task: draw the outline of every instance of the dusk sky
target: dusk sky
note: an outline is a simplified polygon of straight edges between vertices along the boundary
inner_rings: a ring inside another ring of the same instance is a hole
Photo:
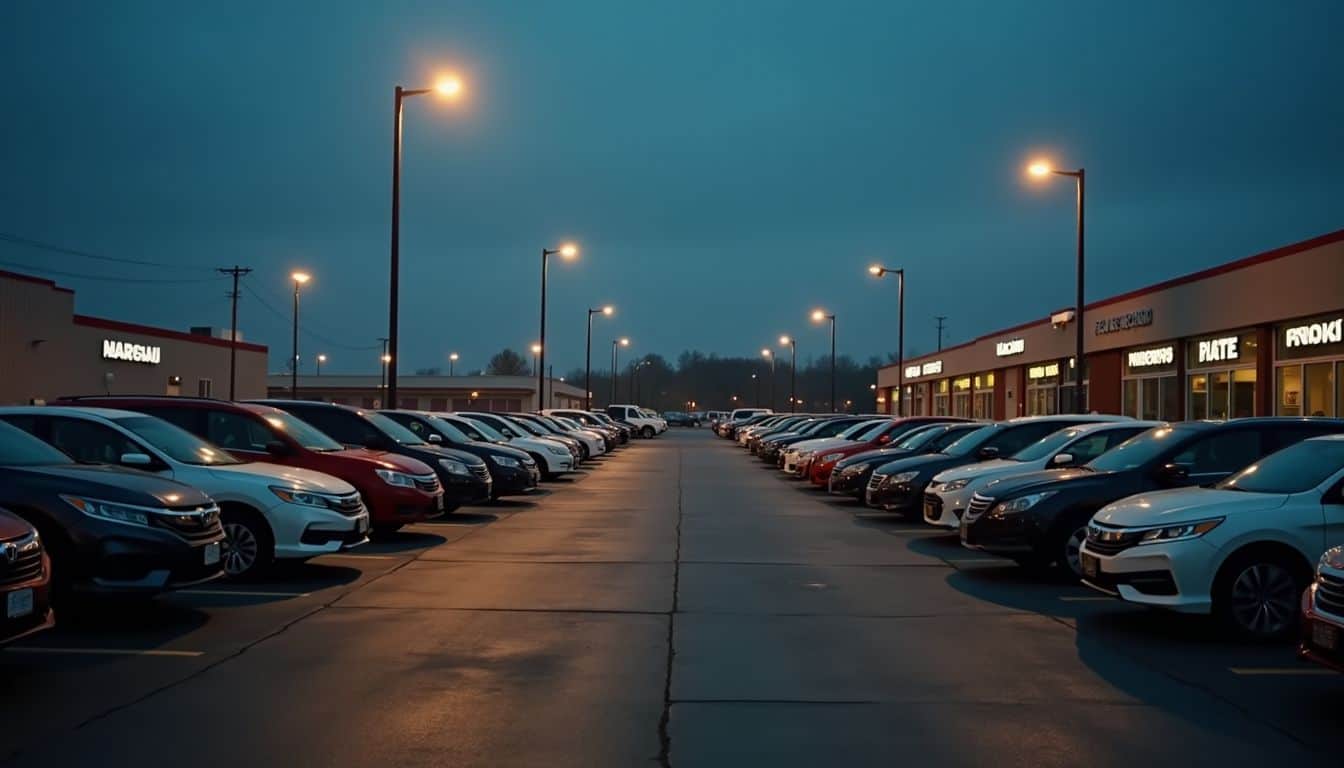
[[[235,263],[256,268],[245,280],[278,314],[244,291],[239,325],[246,338],[272,345],[271,368],[279,369],[289,346],[289,271],[303,267],[315,276],[304,293],[302,357],[328,353],[331,372],[377,372],[376,338],[386,334],[392,87],[430,85],[445,70],[462,76],[467,94],[457,104],[421,96],[406,103],[402,225],[402,371],[442,365],[452,349],[472,371],[504,345],[523,352],[538,336],[539,248],[573,238],[584,250],[578,262],[551,264],[549,334],[556,373],[583,365],[585,307],[615,303],[616,317],[596,320],[594,365],[605,368],[612,336],[632,337],[631,353],[755,355],[782,333],[798,335],[800,358],[823,354],[828,336],[806,316],[817,305],[839,314],[839,351],[861,358],[895,351],[896,285],[865,274],[872,261],[908,269],[907,353],[934,349],[934,315],[947,315],[949,345],[1073,303],[1073,185],[1027,182],[1021,169],[1038,152],[1088,170],[1089,299],[1102,297],[1344,227],[1344,4],[1337,0],[1266,2],[675,2],[53,2],[18,0],[0,10],[0,233],[115,258],[172,263],[170,268],[102,261],[0,242],[0,269],[46,275],[77,291],[79,312],[180,329],[228,323],[227,283],[212,270]]]

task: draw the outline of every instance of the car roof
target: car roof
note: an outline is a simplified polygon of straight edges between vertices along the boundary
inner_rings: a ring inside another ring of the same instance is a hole
[[[145,414],[129,410],[115,409],[96,407],[82,407],[62,406],[58,407],[38,406],[16,406],[0,408],[0,415],[47,414],[68,414],[87,415],[112,420],[128,417],[144,417]]]
[[[1061,414],[1026,416],[1015,417],[1002,423],[1036,422],[1045,421],[1062,421],[1083,419],[1087,422],[1131,422],[1135,420],[1131,417],[1118,415],[1086,413],[1088,414]]]

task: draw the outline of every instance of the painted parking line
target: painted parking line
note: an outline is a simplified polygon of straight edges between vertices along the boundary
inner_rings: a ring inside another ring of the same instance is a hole
[[[131,656],[169,657],[199,657],[205,653],[198,651],[151,649],[80,648],[40,647],[10,646],[2,649],[7,653],[51,654],[74,655],[108,655]]]
[[[298,598],[311,596],[310,592],[251,591],[243,590],[211,589],[183,589],[176,590],[176,594],[199,595],[211,595],[257,597],[275,597]]]
[[[1247,676],[1334,676],[1340,674],[1330,669],[1313,667],[1276,667],[1250,668],[1228,667],[1229,671],[1236,675]]]

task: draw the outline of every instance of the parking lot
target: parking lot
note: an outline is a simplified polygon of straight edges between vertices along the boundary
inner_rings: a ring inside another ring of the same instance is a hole
[[[1065,581],[961,548],[953,536],[877,514],[781,477],[706,430],[680,429],[592,462],[588,470],[537,495],[413,526],[395,537],[246,583],[218,583],[140,604],[108,604],[0,652],[4,689],[0,760],[7,765],[577,765],[891,765],[908,756],[930,765],[1339,764],[1331,749],[1344,683],[1333,673],[1296,662],[1290,645],[1250,645],[1226,639],[1212,622],[1137,609]]]

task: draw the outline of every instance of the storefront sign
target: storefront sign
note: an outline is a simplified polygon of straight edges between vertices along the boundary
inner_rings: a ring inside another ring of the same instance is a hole
[[[918,364],[905,367],[904,372],[904,377],[908,379],[920,377],[921,373],[921,368]]]
[[[1175,360],[1175,348],[1171,345],[1162,347],[1131,352],[1128,356],[1128,364],[1131,369],[1149,367],[1172,365]]]
[[[1344,318],[1338,318],[1331,321],[1317,322],[1294,327],[1285,328],[1285,348],[1310,347],[1328,344],[1335,344],[1344,342]]]
[[[1153,309],[1148,308],[1096,321],[1095,326],[1095,335],[1102,335],[1133,328],[1151,325],[1153,321]]]
[[[1043,365],[1031,366],[1028,370],[1028,378],[1033,380],[1038,379],[1055,377],[1059,375],[1059,364],[1055,362]]]
[[[937,360],[925,363],[921,367],[921,375],[932,375],[941,374],[943,370],[943,364],[941,360]]]
[[[996,345],[996,356],[1001,357],[1006,357],[1024,353],[1025,349],[1025,340],[1022,338],[1010,339],[1012,340],[998,342]]]
[[[1239,339],[1236,335],[1201,341],[1198,342],[1197,362],[1202,364],[1212,362],[1234,361],[1239,359]]]
[[[159,364],[161,360],[161,347],[138,344],[127,342],[106,339],[102,341],[103,346],[102,357],[109,360],[118,360],[155,365]]]

